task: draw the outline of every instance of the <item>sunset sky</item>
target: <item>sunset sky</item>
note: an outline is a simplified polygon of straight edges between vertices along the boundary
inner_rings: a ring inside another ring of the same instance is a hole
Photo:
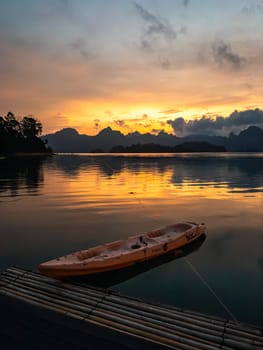
[[[235,111],[263,109],[263,0],[139,0],[135,1],[121,0],[0,0],[0,116],[12,111],[16,116],[32,115],[43,123],[45,133],[53,132],[66,127],[76,128],[79,132],[94,135],[107,125],[126,134],[135,131],[156,133],[162,131],[180,133],[181,126],[193,125],[193,120],[213,123],[215,117],[230,117],[231,123],[224,124],[225,129],[238,120],[244,127],[256,120],[256,125],[263,126],[263,112],[230,114]]]

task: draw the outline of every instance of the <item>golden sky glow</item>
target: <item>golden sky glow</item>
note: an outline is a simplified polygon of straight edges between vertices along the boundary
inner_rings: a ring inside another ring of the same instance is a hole
[[[182,117],[186,120],[198,119],[205,115],[209,118],[219,116],[228,117],[234,110],[243,111],[248,109],[263,108],[262,65],[263,4],[260,0],[242,1],[191,0],[187,2],[170,0],[158,1],[143,0],[135,2],[115,0],[88,2],[54,0],[42,1],[25,0],[22,8],[18,0],[1,5],[0,19],[1,75],[0,98],[0,113],[5,114],[10,110],[18,116],[32,115],[41,120],[44,126],[44,133],[53,132],[66,127],[76,128],[80,133],[96,134],[103,128],[109,126],[126,134],[135,131],[156,133],[160,131],[176,132],[167,121]]]

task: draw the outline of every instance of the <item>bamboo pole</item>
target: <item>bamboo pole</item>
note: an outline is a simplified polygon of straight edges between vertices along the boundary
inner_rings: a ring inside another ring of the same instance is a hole
[[[184,310],[170,305],[161,305],[162,309],[166,308],[172,310],[178,311],[185,314],[190,314],[192,318],[196,317],[202,319],[211,319],[212,323],[217,321],[220,325],[225,323],[225,319],[213,316],[213,317],[191,311]],[[25,276],[29,274],[33,277],[47,280],[49,283],[59,285],[60,281],[47,277],[38,273],[27,271],[18,267],[12,267],[14,268],[9,268],[5,271],[13,271],[15,274],[19,274]],[[70,286],[71,289],[77,288],[79,289],[84,289],[86,293],[87,286],[85,285],[76,283],[72,284],[63,283],[63,286]],[[100,292],[105,293],[105,289],[100,288],[88,285],[89,291]],[[119,296],[118,292],[108,289],[107,291],[109,295],[113,295],[117,298]],[[141,302],[141,299],[125,296],[127,300],[132,301]],[[150,307],[152,305],[158,309],[158,304],[149,302],[147,303]],[[227,320],[229,325],[233,324],[234,326],[236,325],[232,320]],[[255,331],[258,332],[257,328]],[[123,298],[125,297],[121,296]]]
[[[118,327],[119,329],[120,321],[122,321],[122,323],[135,326],[143,329],[144,333],[147,329],[151,334],[152,332],[156,333],[161,336],[163,332],[160,331],[155,329],[153,331],[152,327],[147,327],[136,322],[129,320],[121,318],[121,319],[117,316],[110,314],[105,315],[105,313],[104,312],[94,311],[96,317],[100,316],[102,321],[106,318],[111,320],[109,321],[114,321],[118,323]],[[196,342],[196,341],[188,338],[184,338],[179,336],[172,335],[165,332],[165,338],[168,338],[177,341],[182,341],[189,345],[197,343]],[[198,342],[196,345],[197,347],[197,344],[201,344],[201,349],[212,349],[215,347],[208,346],[204,344],[202,344]],[[61,304],[64,310],[66,306],[71,307],[71,305],[66,303],[56,301],[61,307]],[[17,288],[15,293],[25,293],[25,291],[21,288]],[[52,303],[53,299],[51,298],[45,297],[45,302],[47,302]],[[76,311],[81,312],[82,316],[86,314],[84,313],[83,315],[83,310],[79,308],[77,308],[78,310]],[[30,299],[31,298],[39,299],[39,297],[30,295]],[[218,349],[218,347],[215,348]]]
[[[219,322],[220,324],[224,324],[226,320],[225,319],[214,316],[205,315],[203,314],[187,310],[184,310],[171,305],[167,305],[163,304],[161,306],[162,309],[166,308],[170,310],[175,310],[181,312],[179,313],[188,314],[193,318],[197,317],[201,319],[209,319],[213,322]],[[30,275],[30,273],[34,275],[34,277],[39,276],[42,280],[43,278],[47,280],[51,283],[57,284],[61,282],[39,274],[34,272],[27,271],[26,275],[24,270],[18,267],[13,267],[15,268],[10,268],[7,270],[12,270],[12,269],[16,270],[13,272],[18,273],[20,270],[20,274],[25,276],[29,273]],[[105,290],[104,289],[92,286],[88,286],[89,290],[93,290],[97,293],[100,291],[105,292]],[[250,325],[251,327],[251,331],[257,333],[255,334],[263,335],[262,331]],[[87,286],[82,284],[77,284],[75,283],[74,285],[70,284],[71,288],[75,286],[79,289],[84,287],[84,289],[87,289]],[[119,293],[115,291],[109,290],[107,290],[109,295],[119,296]],[[141,301],[140,299],[126,296],[124,297],[128,300],[134,301]],[[228,325],[232,326],[230,325],[236,326],[236,325],[232,320],[228,320]],[[153,305],[154,307],[158,307],[158,304],[149,302],[146,304],[150,305]],[[69,284],[63,283],[64,286]],[[247,324],[246,327],[248,326]]]
[[[181,313],[190,315],[192,318],[209,319],[213,322],[217,322],[221,324],[224,324],[226,320],[223,317],[206,315],[195,311],[178,308],[173,305],[158,304],[150,302],[147,302],[148,305],[153,305],[156,307],[160,306],[162,309],[167,308],[167,309],[177,311]],[[43,278],[47,280],[51,283],[55,283],[56,284],[61,282],[55,279],[50,278],[40,274],[37,272],[29,271],[19,267],[20,266],[15,266],[7,269],[8,270],[14,270],[15,273],[19,273],[24,275],[31,274],[38,276],[43,279]],[[247,329],[249,327],[250,331],[263,337],[263,330],[253,325],[248,325],[247,323],[244,327]],[[105,289],[104,289],[90,285],[89,284],[88,288],[97,292],[100,291],[105,292]],[[83,288],[86,289],[88,285],[79,283],[70,284],[71,287],[77,286],[77,288],[85,287]],[[126,300],[141,301],[141,299],[129,296],[125,296]],[[111,294],[118,296],[119,292],[112,290],[107,289],[110,295]],[[228,326],[236,326],[236,323],[231,320],[228,320]],[[239,326],[243,326],[242,324],[239,324]],[[62,284],[65,285],[65,283]]]
[[[133,312],[136,313],[145,315],[148,313],[144,311],[143,308],[135,309],[133,304]],[[64,294],[70,297],[71,296],[75,297],[74,296],[74,294],[71,294],[73,292],[63,291]],[[118,302],[118,304],[117,302],[118,308],[128,309],[128,308],[124,303],[124,306],[122,305]],[[105,294],[102,298],[102,299],[104,298],[103,302],[106,303],[112,303],[112,300],[108,301],[107,296],[105,299]],[[167,321],[167,315],[162,315],[156,314],[158,315],[154,316],[162,319],[166,319],[164,318],[165,316]],[[31,282],[33,281],[27,283],[29,283],[33,288],[35,285],[36,284]],[[75,293],[75,294],[78,298],[82,298],[81,297],[78,293]],[[187,320],[186,318],[186,322],[188,323],[190,323],[188,322],[192,320],[188,318]],[[207,325],[210,323],[205,323],[203,324],[207,329]],[[214,334],[220,334],[220,332],[216,332],[215,330]],[[194,324],[193,327],[199,327]],[[93,296],[91,298],[95,299],[99,300],[98,299],[93,297]],[[153,314],[153,312],[151,312],[151,317]],[[180,318],[179,320],[179,324],[181,322]],[[84,301],[86,300],[82,299],[80,299]],[[153,309],[150,311],[154,311]],[[222,327],[221,330],[223,329]],[[168,316],[170,316],[169,314]],[[86,295],[85,296],[86,298]],[[130,305],[129,306],[130,308]],[[202,324],[201,325],[202,327]]]
[[[223,329],[225,332],[226,333],[228,332],[227,327],[222,328],[222,326],[221,329]],[[240,332],[241,331],[237,331],[235,332],[239,334],[236,335],[240,335],[238,336],[242,335],[242,331]],[[207,323],[209,326],[209,322],[205,321],[207,322],[204,324],[200,324],[206,326],[207,328]],[[133,309],[133,313],[136,310],[137,313],[138,311],[135,309]],[[23,276],[25,277],[23,278],[27,277],[29,278],[30,276]],[[119,301],[121,300],[120,296],[119,298],[118,296]],[[189,317],[187,321],[188,323],[189,321]],[[150,310],[153,311],[153,310],[154,309]],[[257,339],[258,338],[254,339],[257,340]],[[31,276],[32,277],[33,277],[35,276]],[[87,289],[86,287],[86,289],[85,292]],[[104,294],[105,296],[105,291]],[[118,307],[120,306],[119,304]],[[136,303],[138,304],[138,302]],[[138,305],[136,306],[138,307]],[[105,299],[106,301],[106,298]],[[133,306],[134,308],[134,305]],[[190,320],[191,322],[191,319]],[[196,324],[196,321],[195,322]]]
[[[93,316],[93,318],[88,320],[91,321],[101,325],[107,325],[114,329],[120,331],[128,328],[133,331],[128,333],[130,334],[134,333],[135,335],[139,334],[144,336],[145,339],[151,340],[155,338],[157,334],[152,334],[149,336],[145,331],[145,330],[135,328],[130,325],[124,324],[124,325],[119,323],[113,320],[105,319],[105,318],[104,314],[103,317]],[[189,347],[189,346],[185,344],[181,344],[178,342],[175,343],[175,340],[171,339],[167,339],[166,337],[163,338],[158,335],[159,338],[162,338],[162,344],[166,344],[168,343],[174,345],[176,345],[176,348],[179,349],[178,345],[180,345],[180,349],[190,350],[199,349],[204,349],[201,347]],[[75,313],[67,312],[66,314],[74,317],[76,316],[81,319],[86,319],[79,315],[81,313]],[[16,292],[16,293],[11,292],[9,295],[12,296],[14,295],[21,296],[21,293]],[[59,311],[59,309],[55,308],[54,311]],[[23,299],[27,301],[28,298]],[[5,294],[8,295],[8,292]],[[45,301],[45,305],[47,304]],[[23,297],[23,292],[22,295]]]
[[[111,297],[116,298],[120,301],[124,302],[124,297],[126,303],[132,303],[136,302],[137,303],[141,303],[141,300],[125,296],[119,296],[119,293],[112,291],[107,290],[107,294]],[[90,292],[91,290],[91,293],[96,292],[96,294],[100,293],[101,289],[98,290],[91,286],[90,287],[89,285],[87,290],[87,286],[85,286],[84,291],[85,294]],[[162,312],[165,308],[165,304],[161,309],[158,305],[154,304],[148,303],[147,302],[147,306],[150,310],[153,306],[157,311],[159,307]],[[78,286],[79,285],[69,285],[71,290],[73,290],[78,287],[78,291],[79,293],[83,289],[82,285]],[[36,274],[29,277],[32,278],[36,278],[42,280],[43,280],[41,275]],[[46,279],[53,284],[55,280],[42,276]],[[200,314],[202,315],[202,319],[206,320],[209,318],[210,321],[210,317],[206,317],[208,316]],[[167,307],[167,312],[171,313],[171,312],[174,308],[169,306],[169,310]],[[220,321],[220,325],[223,325],[225,322],[225,320],[221,320],[223,321]],[[56,279],[54,284],[58,285],[58,281]],[[181,310],[179,314],[186,314],[186,312],[181,312]],[[66,286],[68,285],[63,283],[63,287],[68,287]],[[103,290],[103,294],[105,294],[105,290]],[[27,278],[27,275],[23,276]],[[211,324],[211,322],[208,323]]]
[[[141,317],[138,319],[131,310],[129,311],[120,311],[116,305],[115,307],[104,305],[98,304],[96,308],[97,311],[108,312],[114,313],[121,317],[125,317],[131,319],[135,318],[137,322],[141,322],[157,329],[165,330],[168,328],[170,332],[175,331],[175,330],[181,333],[185,332],[191,335],[200,336],[199,332],[194,332],[175,325],[170,325],[167,323],[161,322],[157,320],[152,319],[148,317]],[[78,299],[72,299],[62,298],[60,294],[57,299],[65,302],[70,301],[71,305],[82,307],[84,307],[85,312],[87,308],[87,304],[81,304]],[[222,339],[219,336],[218,338],[212,337],[208,336],[203,336],[203,338],[219,341]],[[44,298],[48,301],[47,297],[52,299],[54,294],[48,295],[45,293],[47,289],[44,289]],[[32,288],[30,288],[30,293],[35,293],[34,292],[34,287],[32,292]],[[22,287],[17,283],[15,283],[15,286]],[[41,293],[43,293],[43,289],[41,289]],[[40,294],[38,290],[38,297]],[[90,309],[89,312],[93,312]],[[25,287],[25,285],[22,286]]]
[[[83,288],[83,286],[75,286],[64,284],[63,285],[57,281],[44,277],[43,279],[41,275],[39,275],[21,270],[18,270],[13,268],[7,270],[2,276],[1,281],[5,280],[7,284],[13,283],[20,284],[19,279],[23,280],[22,283],[26,283],[30,285],[31,288],[36,289],[43,288],[43,284],[45,281],[50,287],[45,286],[44,288],[46,292],[48,287],[49,291],[57,296],[58,290],[63,294],[63,292],[65,297],[63,302],[67,302],[67,299],[72,297],[76,299],[77,295],[81,294],[85,291],[85,297],[87,297],[87,287]],[[89,299],[92,298],[98,299],[97,295],[99,294],[100,304],[100,308],[112,311],[116,311],[112,305],[112,300],[108,301],[107,299],[112,298],[116,300],[120,303],[121,297],[112,292],[107,291],[105,294],[105,290],[99,289],[93,287],[91,293],[93,296],[89,295]],[[120,312],[119,307],[121,305],[117,305],[119,313],[122,313],[124,316],[128,311],[128,316],[133,316],[137,313],[141,319],[141,321],[148,322],[148,314],[141,310],[134,312],[134,309],[129,315],[129,309],[127,309],[127,305],[122,305],[122,311]],[[124,298],[127,304],[127,298],[128,300],[128,304],[132,304],[132,308],[144,305],[143,303],[137,299],[126,297],[122,297],[122,299]],[[163,316],[155,316],[154,323],[159,322],[159,326],[163,326],[163,322],[167,322],[167,319],[163,318]],[[230,337],[226,334],[224,334],[225,339],[229,344],[237,341],[236,337],[232,335],[229,340],[226,338]],[[251,339],[243,339],[243,342],[248,343],[239,348],[248,348],[247,346],[251,343]],[[153,308],[152,305],[147,312],[151,311],[152,312],[162,308],[158,307],[156,309],[155,304]],[[179,327],[185,324],[181,323],[178,328],[177,324],[177,331],[185,330]],[[62,292],[60,291],[65,289],[65,286],[68,294],[65,295],[64,291]],[[255,338],[252,345],[258,345]],[[36,285],[36,280],[40,281],[38,282],[40,286],[34,286]],[[87,300],[82,298],[82,302],[87,302]],[[33,284],[32,280],[30,283],[30,279],[35,281]],[[58,288],[53,291],[53,287]],[[194,328],[199,331],[201,329]],[[218,332],[213,333],[218,335]],[[252,334],[253,338],[256,337]],[[169,311],[168,314],[172,314]],[[192,326],[190,328],[193,328],[193,324]],[[78,292],[75,291],[78,289]],[[201,321],[204,323],[206,322]],[[68,291],[69,288],[69,293]],[[73,293],[72,291],[73,288]],[[177,322],[178,324],[178,319]],[[169,327],[172,328],[174,327]],[[43,281],[44,278],[44,282]],[[188,327],[189,328],[189,324]]]
[[[23,281],[23,286],[28,286],[32,289],[42,290],[43,291],[52,293],[57,298],[65,297],[64,300],[70,300],[78,304],[82,303],[87,304],[87,303],[100,308],[111,311],[116,312],[123,315],[130,315],[134,317],[138,317],[142,320],[150,321],[153,325],[153,323],[165,326],[171,329],[175,329],[179,331],[184,331],[191,332],[192,329],[192,334],[197,334],[200,336],[201,332],[205,334],[201,337],[211,340],[215,340],[220,341],[223,336],[222,332],[212,332],[205,328],[199,326],[188,324],[184,322],[177,322],[176,324],[172,323],[170,318],[164,317],[143,312],[138,313],[134,313],[133,309],[125,307],[120,308],[118,304],[106,302],[105,300],[92,301],[82,297],[73,294],[66,291],[60,292],[59,295],[54,294],[57,293],[49,287],[36,285],[32,282],[28,282]],[[14,282],[16,286],[19,285],[18,282]]]

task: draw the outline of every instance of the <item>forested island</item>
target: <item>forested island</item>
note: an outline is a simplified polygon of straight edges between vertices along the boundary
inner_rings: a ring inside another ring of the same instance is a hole
[[[6,116],[0,116],[0,154],[11,154],[9,155],[18,154],[52,154],[51,148],[47,146],[46,142],[40,139],[42,131],[42,123],[34,118],[30,116],[25,116],[19,121],[12,112],[8,112]]]
[[[157,144],[152,143],[144,144],[134,144],[130,146],[126,147],[120,145],[115,147],[111,148],[110,152],[115,153],[173,153],[196,152],[226,152],[226,148],[223,146],[214,145],[207,142],[185,142],[175,146],[164,146]]]

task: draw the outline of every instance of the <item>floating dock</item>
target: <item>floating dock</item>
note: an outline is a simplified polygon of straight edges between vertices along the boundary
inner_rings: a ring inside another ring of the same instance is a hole
[[[162,350],[169,349],[192,350],[228,350],[232,349],[249,350],[256,350],[263,349],[263,329],[258,327],[244,324],[236,323],[232,321],[180,309],[173,306],[150,303],[134,298],[122,295],[114,291],[75,283],[67,283],[49,278],[37,273],[12,266],[1,273],[0,282],[0,298],[1,316],[0,339],[1,348],[8,349],[68,349],[80,350],[85,349],[103,349],[107,348],[122,349]]]

